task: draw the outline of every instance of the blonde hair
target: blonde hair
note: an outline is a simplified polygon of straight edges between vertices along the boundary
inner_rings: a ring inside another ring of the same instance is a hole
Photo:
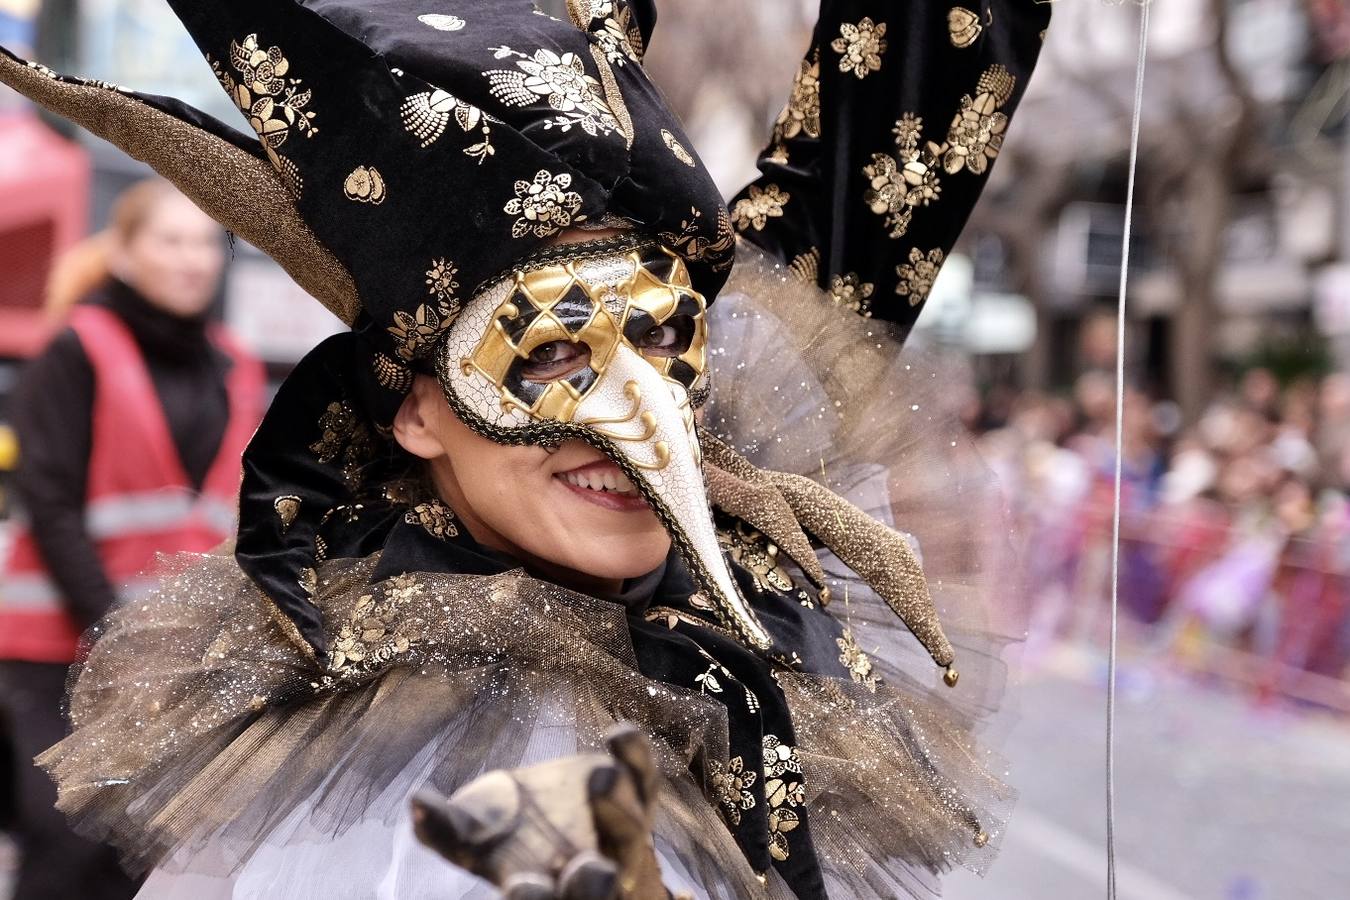
[[[112,206],[108,225],[68,249],[55,260],[47,280],[44,295],[44,313],[54,321],[63,321],[72,306],[108,281],[111,275],[109,261],[114,246],[131,239],[143,226],[155,208],[165,199],[178,193],[176,188],[164,179],[153,177],[135,183],[119,194]]]

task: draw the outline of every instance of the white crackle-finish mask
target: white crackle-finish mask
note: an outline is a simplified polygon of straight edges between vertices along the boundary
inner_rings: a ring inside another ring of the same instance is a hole
[[[449,330],[437,356],[438,373],[451,408],[472,428],[498,443],[554,445],[569,438],[582,439],[604,452],[627,474],[662,520],[702,589],[712,600],[723,621],[752,646],[767,648],[771,640],[739,592],[718,543],[704,486],[692,398],[706,391],[706,301],[692,288],[683,261],[665,248],[650,246],[587,255],[582,248],[568,258],[526,265],[484,289],[467,304]]]

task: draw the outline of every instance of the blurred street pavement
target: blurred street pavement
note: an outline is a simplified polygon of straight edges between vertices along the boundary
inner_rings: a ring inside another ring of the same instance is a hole
[[[1350,721],[1287,708],[1257,708],[1248,696],[1127,660],[1122,661],[1117,699],[1117,887],[1120,900],[1294,900],[1350,897]],[[1018,689],[1020,715],[1004,747],[1020,797],[1000,856],[985,880],[961,871],[945,880],[946,900],[1093,900],[1105,897],[1104,754],[1104,660],[1095,653],[1061,649],[1039,664]]]

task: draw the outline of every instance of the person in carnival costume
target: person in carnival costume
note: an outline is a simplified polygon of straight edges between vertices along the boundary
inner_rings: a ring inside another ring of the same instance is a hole
[[[939,392],[894,356],[983,184],[1038,53],[1050,10],[1030,0],[967,7],[826,1],[756,181],[727,206],[641,65],[656,13],[644,0],[572,0],[562,21],[521,0],[245,0],[171,3],[256,134],[242,134],[176,101],[58,75],[4,55],[0,79],[148,162],[232,231],[260,247],[353,329],[319,344],[286,379],[246,453],[234,553],[165,558],[158,594],[114,612],[99,627],[70,697],[73,734],[39,758],[59,786],[60,806],[88,834],[116,843],[130,868],[150,871],[143,896],[330,897],[590,896],[833,897],[924,895],[955,864],[982,870],[994,853],[1012,795],[974,734],[998,694],[997,642],[973,559],[989,485],[964,467],[950,429],[922,405]],[[472,873],[450,867],[415,837],[416,833]]]

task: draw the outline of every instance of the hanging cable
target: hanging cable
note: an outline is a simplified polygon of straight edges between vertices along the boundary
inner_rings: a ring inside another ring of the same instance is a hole
[[[1114,745],[1118,628],[1120,541],[1122,492],[1126,308],[1126,300],[1145,68],[1150,0],[1139,0],[1140,13],[1134,96],[1130,134],[1128,174],[1121,253],[1121,264],[1117,302],[1116,343],[1115,452],[1113,503],[1110,622],[1107,675],[1106,728],[1106,821],[1107,899],[1116,900],[1115,821],[1115,749]]]

